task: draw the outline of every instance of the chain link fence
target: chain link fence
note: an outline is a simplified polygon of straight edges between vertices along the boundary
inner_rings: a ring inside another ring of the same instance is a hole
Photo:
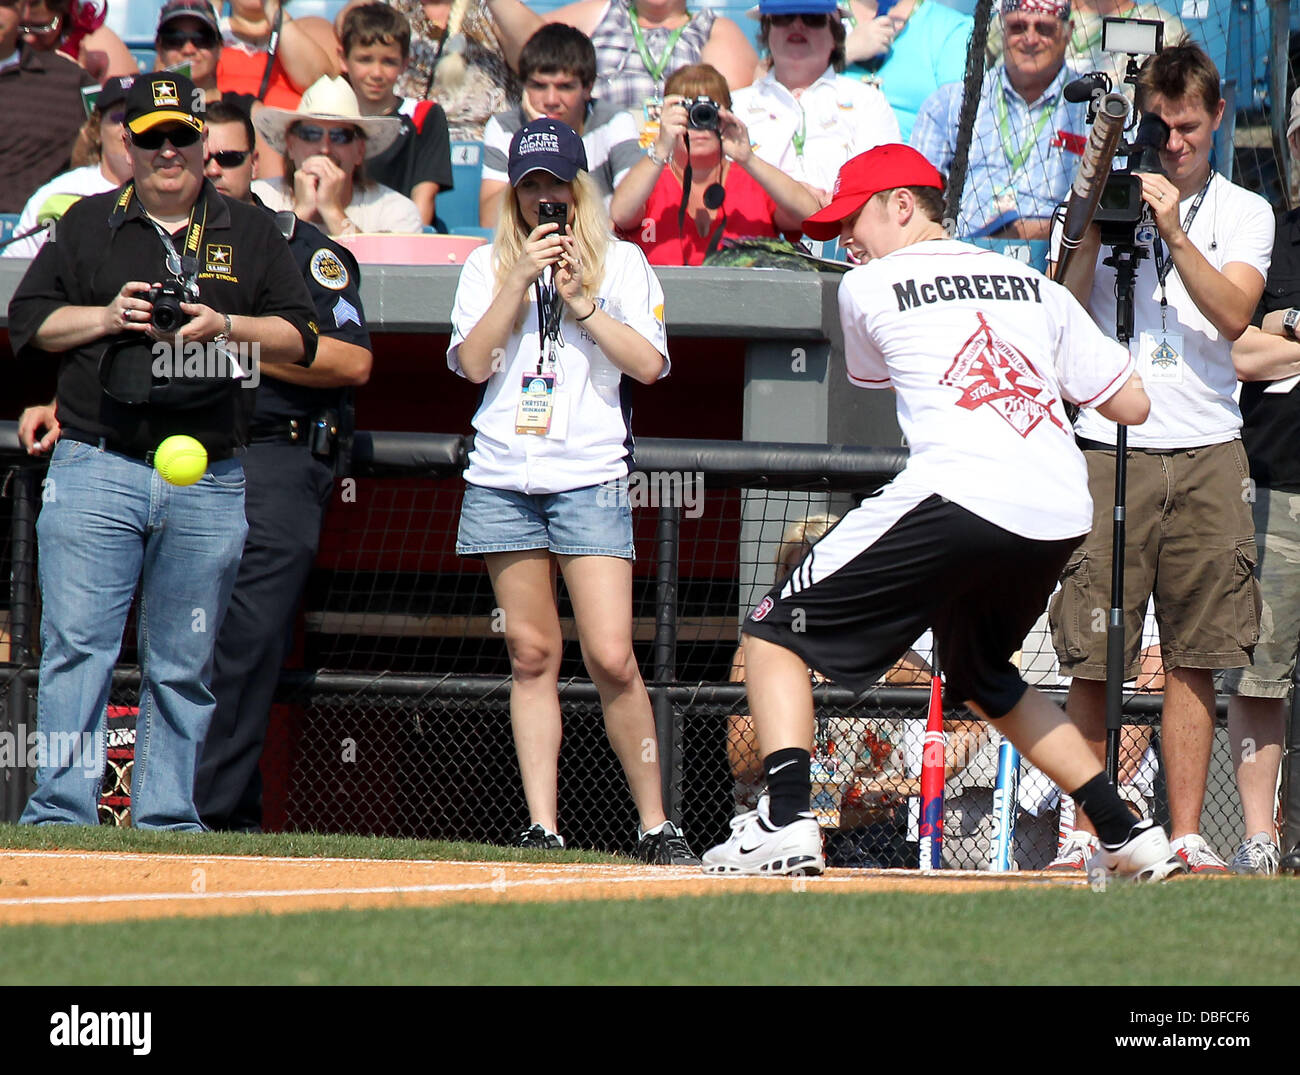
[[[419,446],[436,438],[412,437],[392,453],[421,477],[393,477],[401,463],[364,463],[362,478],[341,480],[306,603],[302,667],[284,672],[264,757],[266,828],[508,843],[528,821],[509,722],[509,664],[489,579],[479,563],[454,556],[461,481],[452,462],[430,468]],[[730,818],[755,802],[762,774],[736,658],[740,620],[773,582],[791,523],[846,511],[903,465],[901,451],[646,440],[629,485],[639,556],[634,575],[635,648],[654,703],[667,806],[699,850],[726,838]],[[929,638],[924,635],[884,682],[860,697],[826,682],[816,685],[815,797],[832,865],[914,868],[918,861],[916,788],[928,695]],[[634,846],[637,818],[620,767],[605,737],[599,698],[585,674],[561,582],[565,645],[561,676],[564,734],[559,777],[561,830],[571,846],[629,853]],[[988,868],[998,739],[958,707],[945,712],[953,773],[946,784],[945,867]],[[1163,820],[1167,815],[1158,758],[1159,692],[1126,696],[1126,791],[1135,805]],[[103,820],[121,824],[129,817],[130,735],[139,671],[124,662],[113,687]],[[1015,854],[1021,868],[1042,867],[1056,852],[1059,808],[1055,789],[1023,763]],[[1217,728],[1202,831],[1221,855],[1229,856],[1243,836],[1226,731]],[[24,466],[25,480],[8,484],[9,540],[3,547],[18,594],[29,594],[32,544],[18,523],[34,516],[14,493],[39,494],[38,473]],[[1,667],[12,687],[0,735],[35,726],[35,644]],[[1027,637],[1021,660],[1026,676],[1047,691],[1060,691],[1049,639],[1043,626]],[[5,766],[7,817],[17,817],[31,772]]]

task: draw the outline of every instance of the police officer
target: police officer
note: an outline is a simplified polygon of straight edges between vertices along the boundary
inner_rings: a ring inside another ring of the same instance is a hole
[[[243,461],[247,476],[246,509],[249,530],[231,603],[218,636],[212,687],[218,705],[196,777],[196,800],[203,823],[212,829],[260,831],[262,818],[259,762],[267,731],[272,700],[300,597],[314,560],[325,510],[332,495],[340,425],[350,432],[351,389],[368,381],[372,357],[359,294],[359,272],[350,252],[289,212],[271,214],[285,223],[295,261],[311,292],[321,333],[316,360],[310,371],[295,367],[266,367],[256,398],[250,447]],[[216,103],[207,112],[208,140],[206,173],[217,189],[231,198],[261,205],[250,190],[256,158],[253,126],[243,112]]]
[[[58,389],[62,434],[53,452],[37,529],[43,613],[37,723],[46,749],[22,822],[97,825],[97,801],[104,768],[104,722],[113,668],[133,593],[140,582],[139,644],[142,675],[133,788],[133,823],[141,828],[202,829],[192,794],[198,753],[215,706],[209,684],[214,641],[235,577],[244,538],[244,477],[239,455],[247,439],[254,392],[245,390],[250,364],[311,363],[317,350],[312,305],[287,245],[264,212],[223,199],[203,176],[202,96],[186,77],[164,71],[137,79],[126,99],[124,135],[134,178],[119,189],[73,204],[18,286],[9,308],[10,339],[17,356],[61,355]],[[204,444],[209,466],[193,486],[171,486],[151,467],[154,449],[173,434],[188,434]],[[180,323],[176,331],[161,332],[166,306]]]

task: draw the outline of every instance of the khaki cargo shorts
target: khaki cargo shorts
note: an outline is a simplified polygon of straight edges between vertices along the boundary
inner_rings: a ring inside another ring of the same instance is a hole
[[[1257,555],[1250,501],[1253,495],[1246,456],[1240,439],[1223,444],[1170,451],[1131,450],[1127,453],[1126,540],[1124,592],[1125,679],[1136,678],[1145,607],[1152,594],[1165,668],[1227,669],[1248,666],[1259,635],[1261,595],[1254,573]],[[1115,462],[1113,451],[1085,450],[1094,509],[1092,531],[1067,563],[1048,612],[1062,675],[1093,680],[1106,678],[1106,615],[1110,604]]]

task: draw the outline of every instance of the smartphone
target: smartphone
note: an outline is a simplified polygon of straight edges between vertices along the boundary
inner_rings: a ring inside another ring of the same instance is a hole
[[[541,202],[538,205],[538,226],[553,222],[559,225],[558,234],[563,234],[567,221],[567,205],[563,203]]]

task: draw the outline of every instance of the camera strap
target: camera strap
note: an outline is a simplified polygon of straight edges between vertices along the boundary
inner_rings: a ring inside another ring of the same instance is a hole
[[[657,60],[652,57],[638,20],[638,15],[635,4],[630,4],[628,10],[633,40],[647,72],[655,83],[659,84],[672,52],[681,36],[691,20],[690,11],[686,10],[687,21],[670,33],[664,50]]]
[[[1160,292],[1162,331],[1166,326],[1167,299],[1166,294],[1166,280],[1174,265],[1172,257],[1165,258],[1163,241],[1157,233],[1153,246]],[[1188,233],[1213,179],[1215,171],[1211,168],[1209,176],[1194,200],[1182,224],[1183,232]]]
[[[534,284],[535,295],[538,314],[539,350],[537,373],[553,371],[556,365],[554,354],[555,348],[565,346],[560,330],[563,308],[563,300],[554,284],[544,285],[539,277]]]
[[[158,233],[164,249],[166,270],[185,290],[188,302],[198,302],[199,290],[197,279],[199,266],[198,253],[206,224],[207,212],[207,203],[201,192],[200,198],[203,202],[203,215],[196,223],[195,216],[199,202],[192,206],[185,233],[184,254],[177,254],[172,235],[156,220],[146,212],[145,217]]]

